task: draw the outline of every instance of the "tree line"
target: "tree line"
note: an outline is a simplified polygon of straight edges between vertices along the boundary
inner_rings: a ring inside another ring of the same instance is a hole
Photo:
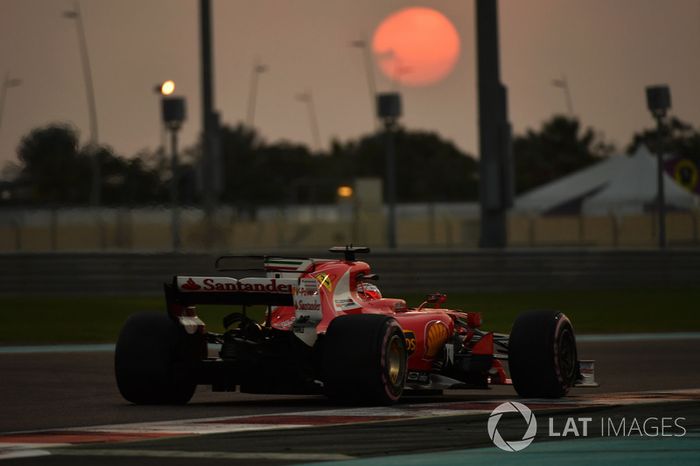
[[[169,203],[171,177],[169,158],[162,148],[125,157],[118,154],[109,146],[80,146],[78,131],[70,125],[55,124],[35,129],[22,138],[17,149],[18,163],[7,164],[3,169],[2,204],[80,206],[89,203],[93,158],[100,164],[102,204],[110,206],[132,206]],[[334,202],[337,187],[359,177],[385,177],[385,134],[378,132],[347,141],[333,140],[328,151],[314,152],[304,145],[284,141],[268,142],[253,129],[240,124],[221,128],[222,203],[243,208],[274,204],[321,204]],[[478,200],[478,162],[474,156],[463,151],[437,133],[399,128],[394,135],[397,158],[397,197],[399,202],[457,202]],[[595,163],[617,150],[592,128],[582,126],[577,119],[564,116],[553,116],[539,127],[513,137],[516,193],[521,193]],[[664,137],[666,152],[697,159],[700,154],[700,132],[689,124],[674,118],[669,123]],[[184,204],[197,204],[201,201],[198,175],[199,143],[182,151],[178,191]],[[655,150],[658,139],[655,129],[646,129],[634,134],[626,149],[630,154],[642,143]]]

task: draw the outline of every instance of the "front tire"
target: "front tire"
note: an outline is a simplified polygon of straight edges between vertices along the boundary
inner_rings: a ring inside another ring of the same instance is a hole
[[[343,402],[355,402],[375,404],[391,404],[397,401],[402,395],[407,374],[407,353],[405,340],[402,329],[394,319],[387,316],[375,314],[337,316],[330,324],[324,338],[322,365],[326,394],[332,399]]]
[[[186,364],[201,357],[203,342],[201,335],[189,335],[166,314],[147,312],[131,315],[121,330],[115,350],[115,375],[119,391],[126,400],[136,404],[185,404],[191,399],[196,388],[196,383]]]
[[[563,313],[554,311],[531,311],[518,316],[513,325],[509,340],[509,368],[515,390],[522,397],[547,398],[559,398],[564,396],[575,383],[578,375],[577,351],[574,330],[570,321]]]

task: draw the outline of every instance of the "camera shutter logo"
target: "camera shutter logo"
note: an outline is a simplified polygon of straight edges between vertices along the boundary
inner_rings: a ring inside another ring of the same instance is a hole
[[[505,451],[512,452],[523,450],[531,444],[537,432],[537,422],[535,416],[528,407],[521,403],[512,401],[504,403],[495,408],[490,415],[487,426],[489,436],[495,445],[499,448]],[[527,423],[527,429],[521,440],[515,441],[505,441],[497,430],[497,426],[503,414],[513,412],[517,412],[521,414]]]

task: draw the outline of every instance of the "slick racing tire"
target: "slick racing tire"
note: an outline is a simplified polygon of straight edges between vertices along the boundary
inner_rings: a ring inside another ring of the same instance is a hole
[[[115,375],[119,391],[126,400],[136,404],[185,404],[191,399],[196,388],[196,383],[186,363],[201,358],[203,344],[202,335],[189,335],[166,314],[149,312],[131,315],[124,325],[119,336],[115,351]]]
[[[387,316],[375,314],[337,316],[329,325],[324,340],[322,358],[323,381],[326,393],[333,400],[342,402],[376,404],[392,404],[399,399],[403,391],[407,373],[407,353],[405,340],[402,329],[394,319]]]
[[[578,366],[576,342],[573,326],[569,320],[563,313],[554,311],[531,311],[519,315],[513,325],[509,339],[509,368],[515,390],[521,397],[540,398],[556,398],[563,397],[575,383],[578,376]]]

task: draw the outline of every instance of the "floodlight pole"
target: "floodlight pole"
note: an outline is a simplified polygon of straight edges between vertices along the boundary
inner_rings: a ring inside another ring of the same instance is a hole
[[[657,124],[657,142],[656,146],[657,164],[657,200],[659,243],[659,249],[663,250],[666,246],[666,224],[665,220],[666,214],[664,184],[663,147],[663,139],[664,119],[668,111],[671,107],[671,96],[669,87],[666,85],[656,85],[646,87],[647,106],[655,119]]]
[[[171,222],[172,248],[173,252],[179,251],[181,246],[180,233],[180,217],[179,194],[178,190],[179,186],[178,134],[179,131],[186,117],[186,103],[184,97],[164,96],[161,101],[162,117],[165,127],[170,131],[171,141],[171,184],[170,188],[171,200]]]
[[[91,154],[92,176],[90,199],[92,206],[99,206],[101,203],[101,169],[98,157],[99,151],[97,151],[98,137],[98,125],[95,95],[86,37],[82,14],[79,1],[75,1],[73,10],[64,12],[64,17],[75,20],[76,28],[80,50],[82,68],[83,70],[85,87],[88,106],[90,135],[89,138],[89,148],[95,152]]]
[[[561,88],[564,94],[567,109],[569,116],[573,118],[575,114],[574,115],[573,101],[571,95],[568,81],[566,75],[562,75],[560,79],[556,79],[551,82],[556,87]]]
[[[376,102],[378,118],[383,122],[385,132],[386,166],[385,170],[386,174],[385,178],[386,184],[386,198],[388,210],[387,227],[387,246],[391,249],[396,249],[397,245],[396,218],[396,177],[396,160],[394,135],[398,120],[402,113],[401,100],[400,94],[395,93],[388,93],[378,94]]]
[[[497,0],[476,0],[476,14],[478,86],[479,146],[480,157],[479,162],[480,239],[478,244],[482,248],[504,248],[507,244],[506,214],[513,202],[513,168],[511,144],[511,129],[507,115],[507,90],[500,80],[498,28],[498,7]]]
[[[10,78],[10,74],[11,73],[7,72],[0,88],[0,128],[4,111],[4,106],[8,88],[10,88],[19,86],[21,83],[21,79],[14,79]]]
[[[218,113],[214,109],[213,81],[214,77],[213,67],[212,22],[212,13],[211,0],[200,0],[199,4],[201,68],[202,136],[201,173],[201,188],[205,213],[205,222],[206,226],[205,241],[207,247],[212,247],[215,239],[214,222],[214,216],[223,186],[223,179],[221,171],[221,158],[220,121]]]
[[[320,152],[321,150],[321,140],[319,127],[312,91],[308,90],[297,95],[297,100],[305,104],[307,108],[310,127],[314,145],[316,150]]]
[[[360,39],[352,42],[352,46],[362,50],[363,54],[367,83],[370,99],[371,108],[375,132],[379,125],[378,121],[375,110],[376,101],[375,101],[377,92],[376,89],[376,83],[374,73],[374,67],[369,42],[365,39]]]
[[[212,52],[211,4],[210,0],[200,0],[200,18],[201,64],[202,106],[202,124],[203,128],[202,147],[202,161],[203,183],[205,211],[210,215],[214,207],[214,199],[211,175],[212,169],[212,144],[214,128],[212,124],[213,102],[213,85]]]
[[[253,66],[251,76],[251,80],[249,94],[248,103],[247,126],[252,129],[254,125],[255,114],[256,108],[259,76],[267,70],[266,66],[256,61]]]
[[[659,249],[665,249],[666,245],[666,215],[665,196],[664,181],[663,146],[663,116],[656,116],[657,130],[657,190],[659,232]]]
[[[387,192],[388,210],[387,237],[387,241],[389,249],[396,249],[397,245],[396,234],[396,171],[394,131],[394,124],[387,122],[385,125],[386,151]]]
[[[174,252],[179,251],[181,246],[180,229],[179,192],[178,194],[180,177],[179,174],[178,146],[178,128],[170,128],[171,142],[171,173],[172,177],[171,182],[171,218],[172,240],[172,248]]]

